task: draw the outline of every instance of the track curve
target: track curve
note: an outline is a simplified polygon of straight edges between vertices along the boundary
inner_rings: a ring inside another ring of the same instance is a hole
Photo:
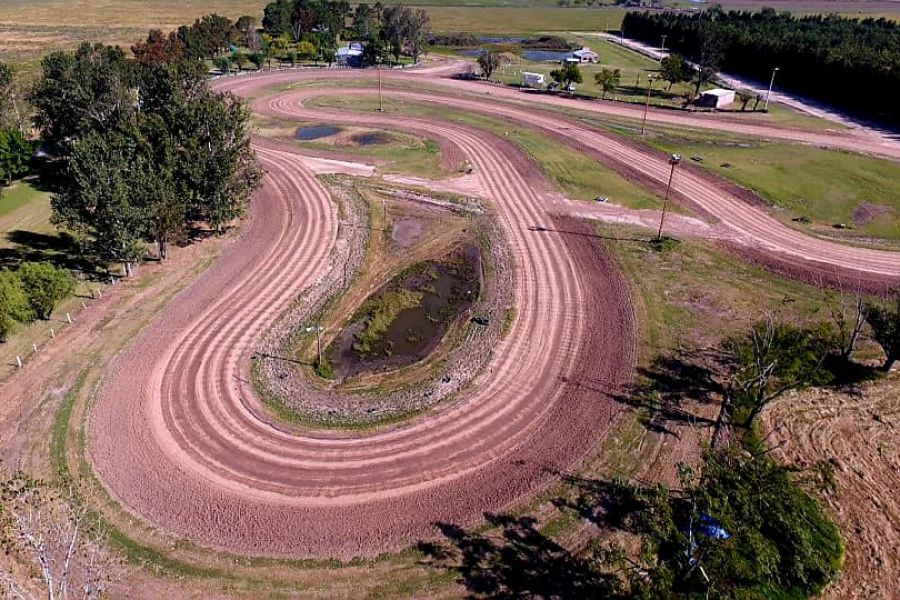
[[[444,137],[462,150],[473,164],[515,257],[517,319],[468,395],[404,426],[360,437],[322,431],[292,435],[258,419],[261,406],[249,384],[248,365],[256,341],[293,300],[327,271],[338,225],[337,211],[324,188],[294,153],[260,143],[255,150],[268,175],[254,201],[244,233],[213,267],[174,300],[164,319],[155,322],[115,361],[102,386],[88,425],[88,452],[105,488],[127,510],[166,530],[216,548],[259,555],[300,557],[370,555],[435,536],[437,522],[474,523],[487,511],[499,510],[541,487],[580,460],[615,422],[619,409],[610,396],[630,379],[635,353],[635,327],[625,280],[591,237],[538,234],[528,227],[560,218],[529,182],[534,175],[503,151],[502,141],[460,125],[412,120],[389,127],[420,127]],[[900,261],[890,253],[844,247],[773,227],[758,210],[740,212],[747,235],[761,238],[760,247],[806,263],[858,269],[876,278],[900,275]],[[294,72],[217,82],[218,87],[249,96],[263,87],[322,74]],[[307,115],[297,91],[256,101],[288,118]],[[698,181],[684,177],[684,192],[706,198],[711,213],[738,209]],[[530,118],[530,126],[552,128],[564,122],[542,113],[529,118],[520,108],[498,105],[510,119]],[[628,154],[621,159],[640,163],[653,176],[659,177],[659,157]],[[616,143],[588,130],[571,132],[585,144]],[[473,99],[449,98],[446,106],[484,111]],[[618,152],[606,145],[597,151]]]

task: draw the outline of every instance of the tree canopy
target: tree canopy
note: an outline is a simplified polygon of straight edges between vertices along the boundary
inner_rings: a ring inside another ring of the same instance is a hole
[[[665,34],[668,47],[689,57],[706,69],[721,69],[768,83],[775,67],[780,67],[776,85],[811,98],[848,109],[862,116],[878,118],[890,123],[900,123],[900,33],[900,24],[883,18],[845,18],[833,15],[795,16],[768,8],[755,12],[724,11],[717,6],[698,14],[672,11],[627,12],[622,26],[629,35],[656,46]]]

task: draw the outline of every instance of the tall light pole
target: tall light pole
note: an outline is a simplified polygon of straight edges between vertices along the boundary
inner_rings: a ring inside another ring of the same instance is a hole
[[[765,112],[768,112],[769,102],[771,93],[774,85],[775,75],[781,69],[778,67],[773,67],[772,74],[765,102]]]
[[[648,75],[648,88],[647,97],[643,114],[640,134],[644,136],[645,130],[645,126],[650,100],[652,88],[653,83],[654,79],[652,75]]]
[[[681,156],[677,154],[672,154],[669,160],[671,168],[665,195],[663,209],[661,214],[658,232],[656,240],[657,242],[661,241],[662,233],[665,219],[667,212],[669,198],[673,179],[676,166],[681,162]]]
[[[660,54],[662,54],[665,50],[665,43],[667,36],[668,35],[662,35],[661,37]]]
[[[383,97],[382,74],[381,63],[379,62],[377,67],[378,75],[378,80],[379,102],[379,112],[384,112],[383,103]]]

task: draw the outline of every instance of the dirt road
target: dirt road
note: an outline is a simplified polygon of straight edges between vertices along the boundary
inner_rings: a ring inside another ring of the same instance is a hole
[[[611,396],[630,380],[635,357],[635,327],[626,282],[596,239],[569,223],[556,225],[567,204],[547,201],[550,188],[535,165],[504,139],[457,124],[409,118],[398,123],[389,116],[351,116],[316,110],[316,117],[425,130],[453,144],[468,157],[515,257],[516,318],[493,358],[467,394],[408,424],[362,436],[330,432],[289,433],[258,418],[263,409],[249,382],[249,361],[257,341],[283,311],[330,268],[339,215],[326,190],[294,152],[261,145],[256,152],[268,174],[263,189],[255,197],[244,233],[213,267],[173,301],[166,313],[113,362],[88,423],[87,452],[106,489],[125,509],[156,526],[215,548],[267,556],[368,556],[437,536],[436,523],[476,524],[485,511],[499,511],[542,488],[579,462],[615,423],[621,409]],[[734,230],[734,240],[808,268],[856,269],[874,281],[900,275],[900,260],[891,253],[847,247],[802,236],[696,175],[685,173],[678,181],[678,191]],[[424,98],[456,110],[488,111],[550,133],[572,125],[565,118],[475,98],[429,95]],[[565,135],[657,179],[666,175],[666,161],[588,129],[569,129]],[[219,81],[217,85],[247,96],[265,87],[323,74],[319,72],[289,72]],[[286,92],[256,100],[257,108],[289,118],[308,116],[301,92]],[[439,82],[434,73],[419,76]]]

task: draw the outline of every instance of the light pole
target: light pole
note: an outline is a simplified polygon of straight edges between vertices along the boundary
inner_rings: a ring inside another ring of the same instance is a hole
[[[681,162],[681,156],[677,154],[672,154],[669,160],[671,168],[665,195],[663,209],[661,214],[658,232],[656,240],[657,242],[661,241],[662,233],[667,210],[670,193],[675,170],[676,166]]]
[[[772,71],[772,75],[765,102],[765,112],[768,112],[769,102],[771,93],[774,85],[775,75],[781,69],[778,67],[774,67]]]
[[[648,75],[648,90],[647,97],[643,114],[640,134],[644,136],[645,130],[645,125],[651,96],[652,86],[654,79],[652,75]]]
[[[384,112],[383,105],[382,78],[382,74],[381,63],[379,62],[377,67],[378,75],[378,80],[379,102],[379,112]]]
[[[662,55],[665,50],[665,43],[667,36],[668,35],[662,35],[661,38],[660,54]]]

